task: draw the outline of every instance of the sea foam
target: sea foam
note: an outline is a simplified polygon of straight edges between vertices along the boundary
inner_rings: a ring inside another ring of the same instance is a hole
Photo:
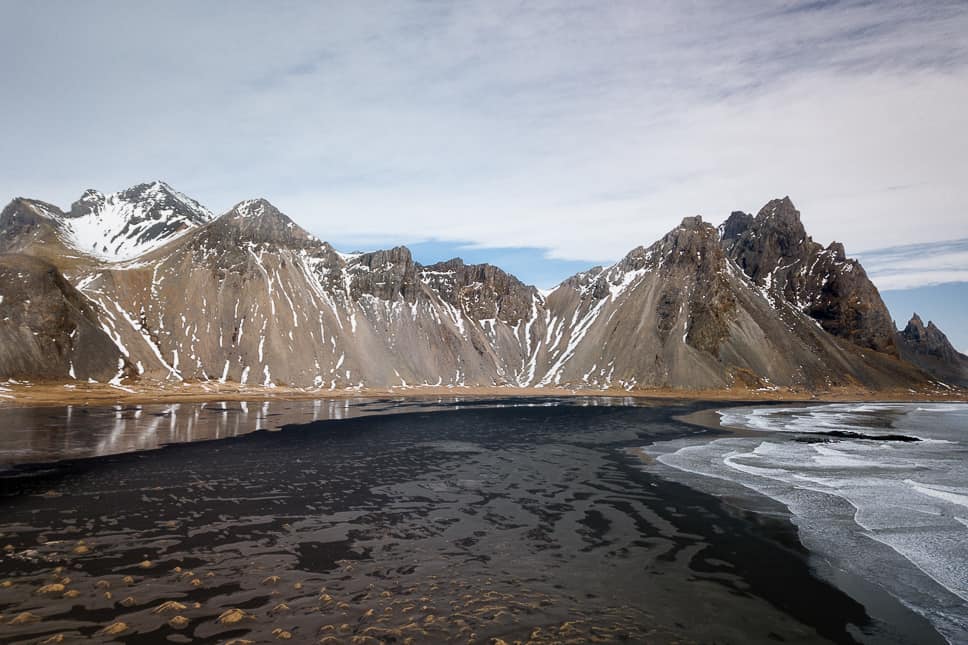
[[[689,482],[701,488],[710,477],[735,483],[781,502],[789,508],[807,546],[823,558],[879,584],[932,621],[941,633],[954,643],[968,640],[968,524],[965,519],[968,497],[968,404],[921,405],[864,403],[785,407],[733,408],[720,411],[721,425],[763,432],[763,437],[737,436],[714,440],[685,439],[648,446],[661,465],[700,476]],[[833,431],[858,433],[871,439],[837,438],[824,434]],[[896,442],[877,439],[900,434],[922,439],[916,442]],[[720,485],[705,484],[710,493],[722,490]]]

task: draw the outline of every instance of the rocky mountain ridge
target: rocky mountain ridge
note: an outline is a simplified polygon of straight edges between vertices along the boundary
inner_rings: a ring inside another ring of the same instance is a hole
[[[212,213],[196,201],[176,191],[163,181],[140,184],[120,192],[105,195],[90,188],[66,211],[45,202],[18,197],[5,208],[0,218],[3,235],[0,251],[30,250],[31,245],[44,244],[55,246],[55,252],[74,251],[99,261],[112,262],[130,260],[149,252],[212,220]]]
[[[612,267],[596,268],[567,279],[547,296],[491,264],[469,265],[457,259],[422,267],[404,247],[346,256],[310,234],[264,199],[246,200],[216,219],[197,203],[158,181],[105,197],[90,191],[67,212],[37,200],[16,199],[0,215],[0,258],[15,267],[34,260],[31,271],[61,294],[37,300],[0,281],[0,339],[42,336],[52,343],[21,348],[12,343],[0,356],[0,378],[225,382],[330,389],[424,385],[619,388],[795,388],[814,391],[839,386],[882,388],[931,385],[935,363],[907,359],[910,342],[897,335],[878,292],[861,268],[835,244],[825,249],[808,237],[789,198],[771,201],[755,216],[735,212],[719,229],[691,216],[655,244],[636,248]],[[79,221],[100,221],[111,244],[92,247],[77,234]],[[31,316],[2,316],[4,303],[29,300]],[[85,345],[101,349],[73,354],[72,332],[84,328]]]
[[[955,349],[942,331],[930,321],[925,325],[918,314],[914,314],[903,330],[898,333],[898,344],[901,358],[920,367],[948,384],[968,388],[968,357]]]

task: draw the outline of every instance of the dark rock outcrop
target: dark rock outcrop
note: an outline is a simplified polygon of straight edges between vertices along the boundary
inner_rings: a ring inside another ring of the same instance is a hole
[[[898,333],[898,344],[902,358],[916,365],[944,383],[968,388],[968,356],[960,353],[953,347],[945,334],[930,320],[926,326],[916,312],[904,329]]]
[[[722,243],[727,253],[755,283],[776,297],[796,307],[820,323],[826,331],[853,344],[896,356],[895,328],[891,316],[878,291],[858,262],[846,257],[843,245],[835,241],[825,249],[808,236],[800,220],[800,214],[788,197],[769,201],[755,217],[735,211],[720,228]]]
[[[408,302],[415,302],[420,286],[416,264],[413,260],[410,250],[401,246],[390,249],[361,254],[350,261],[345,269],[351,277],[351,296],[355,299],[365,294],[389,301],[394,300],[398,295]]]
[[[447,261],[420,267],[420,278],[447,302],[466,313],[476,321],[495,319],[513,326],[528,318],[532,313],[532,305],[539,292],[532,286],[526,285],[510,274],[490,264],[465,264],[459,257]]]

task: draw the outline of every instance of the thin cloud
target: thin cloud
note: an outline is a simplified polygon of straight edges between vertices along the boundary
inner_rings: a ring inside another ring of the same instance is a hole
[[[754,211],[771,197],[791,194],[815,239],[844,241],[851,252],[968,236],[968,221],[960,194],[968,146],[968,10],[963,2],[807,2],[729,3],[721,1],[656,5],[638,2],[430,3],[233,3],[231,13],[199,3],[28,3],[4,9],[15,29],[0,41],[3,139],[11,154],[0,156],[0,193],[33,195],[67,205],[87,186],[113,190],[158,176],[221,212],[244,197],[264,195],[321,238],[365,239],[381,246],[420,238],[470,242],[483,247],[543,247],[552,258],[600,263],[616,260],[635,245],[651,242],[686,216],[700,213],[716,224],[735,208]]]
[[[860,259],[871,278],[881,290],[898,290],[958,282],[968,282],[968,239],[961,239],[930,244],[913,244],[869,251],[861,255]]]

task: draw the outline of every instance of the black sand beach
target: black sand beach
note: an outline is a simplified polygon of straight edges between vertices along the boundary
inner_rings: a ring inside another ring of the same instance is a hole
[[[154,450],[16,467],[0,475],[0,642],[70,642],[85,638],[132,643],[179,642],[417,642],[695,642],[699,643],[812,642],[943,642],[925,621],[876,588],[851,596],[816,575],[792,525],[778,507],[756,513],[649,473],[632,449],[662,439],[709,431],[673,419],[706,407],[701,403],[665,404],[661,407],[583,406],[579,399],[545,406],[528,399],[528,407],[465,406],[461,409],[322,421],[217,440],[177,444]],[[890,621],[872,619],[865,604],[875,604]],[[231,418],[231,407],[213,417]]]

